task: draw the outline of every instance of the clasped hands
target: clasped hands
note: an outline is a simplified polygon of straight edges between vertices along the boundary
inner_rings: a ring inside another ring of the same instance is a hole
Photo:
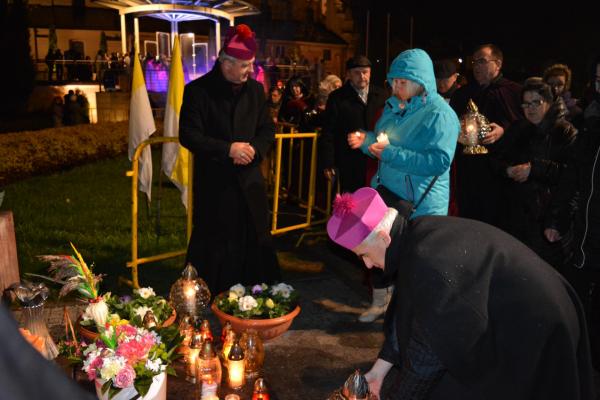
[[[353,149],[357,149],[362,146],[366,138],[366,132],[355,131],[357,132],[352,132],[347,135],[347,139],[349,146]],[[381,154],[389,142],[375,142],[370,145],[368,149],[371,154],[376,158],[381,159]]]
[[[233,142],[230,147],[229,155],[233,160],[234,165],[247,165],[251,163],[254,159],[256,153],[254,148],[250,144],[246,142]]]
[[[528,179],[531,169],[531,163],[527,162],[529,163],[520,164],[506,168],[506,172],[508,177],[519,183],[523,183]]]

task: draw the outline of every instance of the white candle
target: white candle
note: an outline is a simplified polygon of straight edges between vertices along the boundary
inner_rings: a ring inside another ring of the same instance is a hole
[[[229,384],[230,388],[237,389],[241,388],[244,384],[244,360],[228,360],[228,364]]]
[[[384,132],[380,132],[377,137],[377,141],[378,143],[389,144],[389,142],[388,135]]]

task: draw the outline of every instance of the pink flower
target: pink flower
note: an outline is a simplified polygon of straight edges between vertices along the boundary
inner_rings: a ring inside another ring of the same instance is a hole
[[[97,379],[97,375],[96,373],[98,368],[100,368],[103,364],[103,360],[101,356],[98,356],[91,362],[88,368],[88,369],[87,373],[89,381]]]
[[[120,337],[122,333],[126,336],[134,336],[138,333],[137,332],[136,328],[128,324],[124,325],[120,325],[116,326],[116,331],[117,337]]]
[[[119,371],[114,380],[114,385],[119,388],[124,388],[128,387],[132,385],[136,376],[134,369],[129,365],[125,365],[125,367]]]
[[[128,364],[132,364],[146,357],[148,351],[143,343],[135,340],[130,340],[132,341],[120,343],[116,351],[116,354],[125,358]]]

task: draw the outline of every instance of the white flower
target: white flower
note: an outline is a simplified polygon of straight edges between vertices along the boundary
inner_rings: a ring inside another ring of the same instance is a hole
[[[83,318],[85,320],[89,320],[89,319],[93,320],[97,326],[104,326],[107,320],[109,314],[109,310],[106,303],[103,299],[96,302],[90,303],[86,308]]]
[[[161,369],[161,365],[162,363],[160,358],[153,360],[148,359],[145,364],[145,368],[152,371],[153,372],[159,372]]]
[[[83,351],[83,355],[86,356],[91,353],[94,352],[95,355],[91,358],[95,358],[99,353],[99,352],[95,343],[90,343]]]
[[[135,290],[135,291],[138,295],[144,299],[147,299],[152,296],[156,296],[155,292],[154,291],[151,287],[148,287],[144,288],[140,288]]]
[[[254,308],[258,305],[257,301],[251,296],[243,296],[239,301],[239,309],[242,311],[248,311]]]
[[[236,294],[238,298],[244,296],[245,292],[245,290],[244,286],[240,284],[236,284],[230,288],[230,293],[232,292]]]
[[[88,351],[91,346],[92,348],[92,345],[88,346],[88,347],[83,353],[86,357],[83,364],[82,370],[87,373],[89,371],[90,365],[95,359],[101,355],[101,351],[97,349],[96,348],[95,344],[93,344],[93,350]]]
[[[152,308],[145,306],[141,306],[134,309],[135,314],[138,315],[143,321],[143,319],[147,312],[152,310]]]
[[[230,291],[229,294],[228,300],[233,301],[238,299],[238,295],[234,292]]]
[[[102,367],[100,370],[100,375],[102,379],[109,380],[115,377],[122,368],[124,368],[126,363],[124,358],[119,356],[114,357],[108,357],[104,358]]]
[[[290,294],[294,290],[292,286],[284,283],[280,283],[271,287],[271,293],[274,295],[280,294],[283,298],[289,298]]]

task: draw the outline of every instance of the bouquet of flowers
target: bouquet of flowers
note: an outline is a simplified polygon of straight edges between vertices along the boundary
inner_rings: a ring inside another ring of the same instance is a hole
[[[297,293],[292,286],[284,283],[269,286],[264,283],[245,287],[241,284],[237,284],[231,287],[229,291],[224,293],[217,297],[215,301],[218,309],[226,313],[239,318],[248,319],[267,319],[280,317],[289,313],[296,307],[297,299]]]
[[[174,356],[175,347],[171,343],[167,343],[154,331],[134,326],[122,320],[116,324],[108,323],[102,330],[99,341],[89,344],[83,344],[80,351],[83,370],[87,375],[89,380],[99,380],[103,382],[101,391],[104,395],[107,391],[110,399],[122,389],[133,386],[142,397],[147,393],[155,376],[164,372],[175,375],[175,371],[170,364]]]

